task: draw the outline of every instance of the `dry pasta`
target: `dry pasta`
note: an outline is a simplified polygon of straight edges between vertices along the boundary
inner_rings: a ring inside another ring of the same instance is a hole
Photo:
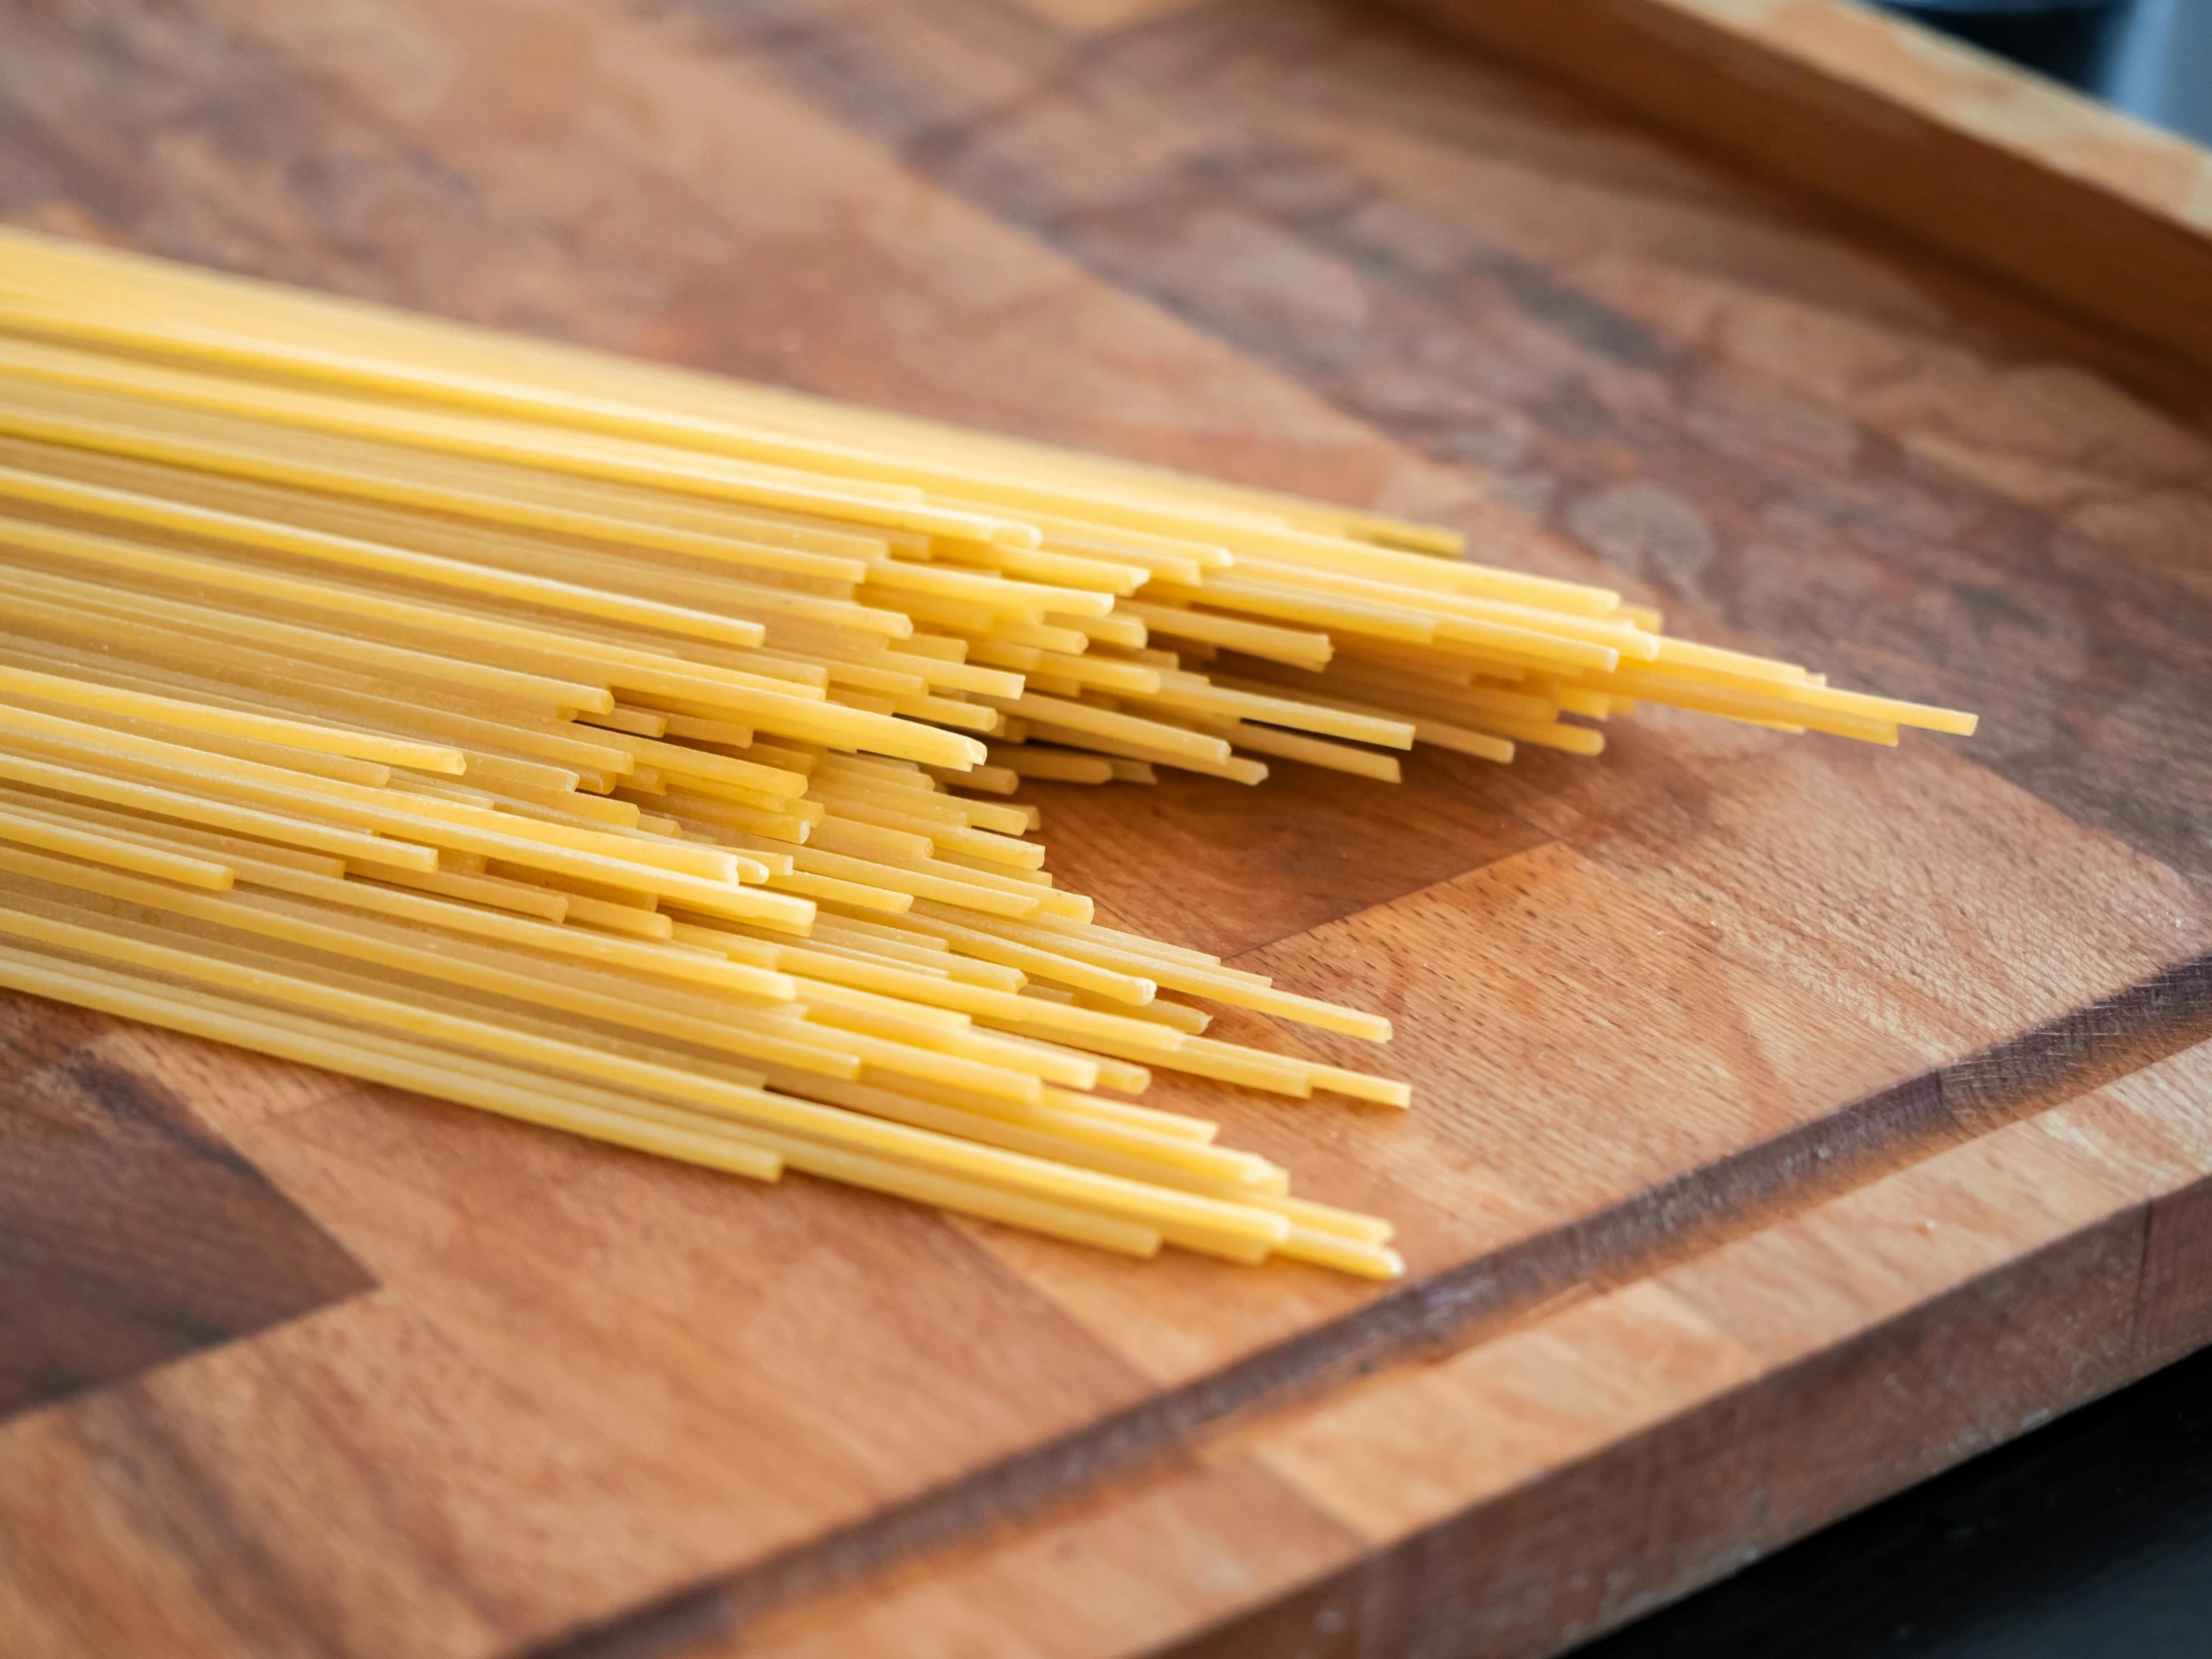
[[[1382,516],[398,313],[19,233],[0,233],[0,983],[767,1182],[793,1170],[1138,1257],[1170,1245],[1248,1263],[1280,1258],[1382,1279],[1401,1272],[1387,1222],[1291,1196],[1285,1169],[1218,1143],[1216,1124],[1135,1102],[1157,1071],[1402,1109],[1410,1095],[1393,1079],[1209,1037],[1209,1002],[1382,1042],[1387,1020],[1289,990],[1200,952],[1107,927],[1048,871],[1024,781],[1152,783],[1164,767],[1256,784],[1280,761],[1390,783],[1417,742],[1504,763],[1524,744],[1595,756],[1609,718],[1653,702],[1765,727],[1894,744],[1902,727],[1970,734],[1973,717],[1837,689],[1805,668],[1672,639],[1655,613],[1605,589],[1464,562],[1450,533]]]

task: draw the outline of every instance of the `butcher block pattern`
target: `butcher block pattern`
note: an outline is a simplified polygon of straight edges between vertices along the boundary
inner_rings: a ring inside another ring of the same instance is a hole
[[[107,1384],[188,1354],[254,1333],[369,1287],[368,1276],[258,1170],[205,1128],[186,1102],[194,1085],[165,1052],[143,1065],[151,1034],[114,1030],[23,997],[0,1006],[0,1061],[8,1079],[0,1126],[0,1418]]]
[[[8,222],[1454,523],[1491,560],[1621,587],[1690,637],[1790,654],[1856,687],[1983,711],[1982,736],[1880,751],[1661,714],[1618,724],[1604,759],[1414,757],[1398,790],[1281,766],[1266,786],[1038,787],[1053,867],[1113,918],[1391,1017],[1411,1115],[1162,1079],[1157,1095],[1297,1171],[1302,1193],[1395,1218],[1410,1271],[1397,1287],[1181,1257],[1135,1264],[804,1180],[764,1189],[26,999],[4,1004],[0,1216],[0,1282],[61,1359],[1,1364],[0,1652],[25,1656],[1254,1655],[1546,1655],[2212,1340],[2212,379],[1937,263],[1387,12],[1308,0],[0,0],[0,213]],[[59,1289],[51,1239],[100,1266]]]

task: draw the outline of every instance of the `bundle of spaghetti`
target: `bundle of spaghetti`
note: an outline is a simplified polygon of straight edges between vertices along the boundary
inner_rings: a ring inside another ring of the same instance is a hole
[[[1658,615],[1605,589],[1436,557],[1458,549],[1449,533],[1384,517],[398,313],[18,235],[0,249],[0,370],[11,388],[0,431],[313,490],[350,475],[349,493],[524,530],[619,539],[650,523],[663,559],[649,589],[781,625],[771,648],[809,655],[834,636],[833,702],[990,737],[993,763],[1020,776],[1082,781],[1148,777],[1158,764],[1258,783],[1271,756],[1394,780],[1397,752],[1417,741],[1502,763],[1523,743],[1590,756],[1604,747],[1595,722],[1652,701],[1764,726],[1895,743],[1900,725],[1969,734],[1972,716],[1840,691],[1804,668],[1665,638]],[[473,554],[587,581],[611,573],[603,546],[549,563],[512,535]],[[816,556],[776,561],[704,546],[719,535]],[[550,474],[562,484],[551,500],[525,501]],[[699,560],[722,564],[720,585],[702,586]]]
[[[1397,1271],[1382,1224],[1289,1199],[1281,1169],[1212,1145],[1212,1126],[1127,1102],[1161,1068],[1275,1092],[1406,1104],[1390,1080],[1207,1037],[1209,1015],[1163,991],[1380,1041],[1386,1021],[1292,993],[1210,956],[1106,927],[1043,869],[1037,809],[1007,801],[1024,779],[1151,782],[1162,765],[1256,784],[1276,758],[1390,780],[1415,741],[1503,762],[1523,742],[1594,755],[1603,718],[1651,700],[1769,726],[1895,742],[1899,723],[1969,731],[1971,718],[1834,691],[1804,669],[1665,638],[1656,615],[1607,590],[1460,562],[1448,531],[42,239],[0,232],[0,979],[634,1145],[760,1175],[790,1166],[1141,1254],[1167,1242],[1250,1260],[1273,1253],[1377,1275]]]
[[[1300,999],[1208,958],[1091,924],[1087,904],[1038,883],[930,873],[934,858],[895,839],[837,857],[838,876],[807,876],[805,839],[723,830],[716,797],[699,798],[698,835],[588,792],[570,802],[614,809],[599,822],[469,785],[465,751],[393,733],[403,712],[354,728],[275,711],[313,697],[239,697],[226,659],[132,663],[92,661],[11,624],[0,648],[0,982],[643,1150],[771,1180],[787,1167],[1139,1256],[1170,1244],[1253,1263],[1276,1255],[1383,1278],[1400,1271],[1383,1223],[1290,1197],[1286,1171],[1214,1143],[1214,1124],[1124,1101],[1163,1063],[1302,1096],[1327,1087],[1402,1103],[1397,1087],[1319,1064],[1206,1041],[1202,1011],[1156,999],[1161,980],[1267,1011],[1373,1030],[1365,1016]],[[884,818],[924,823],[950,842],[985,834],[926,778],[893,763],[792,751],[796,766],[828,772],[818,795],[800,770],[782,802],[815,828],[844,826],[857,842]],[[777,890],[795,877],[818,896]],[[875,810],[893,792],[913,806]]]
[[[1092,1092],[1140,1093],[1153,1065],[1234,1077],[1291,1097],[1327,1088],[1402,1104],[1404,1090],[1380,1079],[1204,1040],[1201,1011],[1154,1000],[1163,981],[1226,1001],[1382,1035],[1382,1023],[1289,995],[1211,958],[1110,931],[1041,873],[1032,810],[955,799],[903,752],[972,767],[968,740],[830,699],[830,669],[742,647],[725,613],[621,605],[627,594],[405,556],[412,549],[303,531],[306,509],[262,518],[192,500],[181,475],[25,444],[0,544],[0,981],[744,1174],[794,1168],[1140,1255],[1168,1242],[1252,1262],[1274,1254],[1382,1277],[1399,1270],[1382,1223],[1295,1200],[1275,1165],[1212,1145],[1213,1126]]]

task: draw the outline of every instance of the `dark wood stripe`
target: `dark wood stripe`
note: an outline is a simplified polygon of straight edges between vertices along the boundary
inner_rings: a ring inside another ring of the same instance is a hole
[[[1407,1285],[1344,1318],[1199,1380],[758,1564],[531,1651],[533,1659],[653,1659],[732,1628],[773,1608],[831,1592],[909,1558],[1036,1515],[1105,1481],[1137,1479],[1186,1455],[1193,1443],[1233,1423],[1287,1407],[1391,1365],[1414,1363],[1488,1339],[1576,1286],[1626,1284],[1970,1138],[2118,1079],[2212,1036],[2212,952],[2184,961],[2048,1023],[1883,1089],[1821,1119],[1522,1245]]]
[[[1824,1351],[1722,1391],[1660,1427],[1630,1433],[1471,1509],[1414,1532],[1316,1582],[1153,1651],[1149,1659],[1404,1659],[1433,1654],[1479,1659],[1552,1653],[1619,1625],[1640,1611],[1714,1581],[1743,1565],[1753,1548],[1773,1548],[2020,1432],[2024,1421],[2064,1412],[2135,1381],[2163,1361],[2133,1342],[2132,1318],[2153,1209],[2140,1203]],[[1792,1472],[1857,1442],[1852,1423],[1911,1421],[1919,1450],[1904,1458],[1871,1458],[1808,1505],[1802,1487],[1790,1489],[1780,1515],[1760,1512],[1771,1481],[1788,1489]],[[1563,1547],[1606,1568],[1562,1581],[1551,1566]],[[1717,1651],[1811,1656],[1811,1648],[1754,1643]],[[1808,1598],[1799,1593],[1795,1626],[1806,1631]],[[2048,1329],[2064,1330],[2066,1341],[2036,1341]]]
[[[269,1328],[371,1288],[374,1281],[356,1261],[159,1082],[104,1059],[94,1044],[111,1021],[39,1000],[13,997],[0,1006],[0,1418],[124,1381],[145,1370]]]

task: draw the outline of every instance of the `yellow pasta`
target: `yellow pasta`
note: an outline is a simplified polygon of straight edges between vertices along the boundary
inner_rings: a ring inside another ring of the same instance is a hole
[[[1387,785],[1423,744],[1504,764],[1522,744],[1596,756],[1604,723],[1654,702],[1773,729],[1896,743],[1901,727],[1967,735],[1973,717],[1840,689],[1800,666],[1673,639],[1655,611],[1608,589],[1464,562],[1452,533],[1377,514],[377,309],[9,231],[0,240],[0,981],[628,1147],[771,1181],[792,1169],[1139,1258],[1166,1246],[1393,1278],[1389,1224],[1289,1194],[1290,1171],[1217,1142],[1217,1122],[1135,1102],[1158,1069],[1298,1100],[1322,1093],[1396,1111],[1411,1099],[1400,1081],[1207,1036],[1210,1003],[1386,1042],[1390,1021],[1296,992],[1197,950],[1107,927],[1048,872],[1024,783],[1152,783],[1164,768],[1259,785],[1273,760]]]
[[[221,892],[234,884],[236,871],[231,865],[146,843],[137,837],[112,834],[0,807],[0,841],[61,853],[93,863],[164,878],[191,887]]]

